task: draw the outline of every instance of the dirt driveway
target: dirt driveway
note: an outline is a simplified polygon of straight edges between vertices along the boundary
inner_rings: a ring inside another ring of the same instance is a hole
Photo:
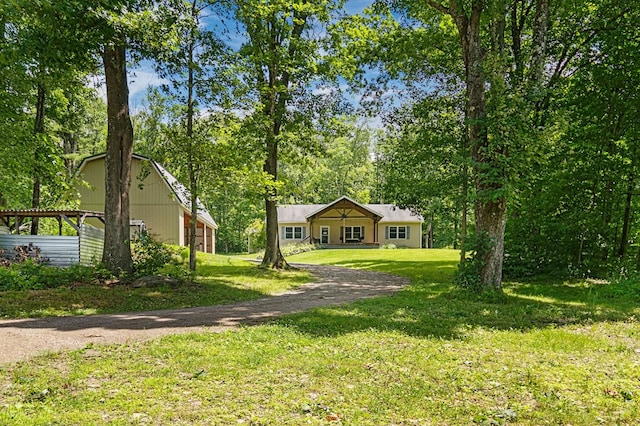
[[[294,265],[311,271],[316,280],[287,293],[252,301],[237,304],[124,314],[99,315],[10,320],[0,321],[0,363],[20,361],[43,352],[83,348],[89,343],[98,344],[120,343],[152,339],[161,335],[206,331],[222,331],[236,327],[241,324],[257,324],[271,318],[323,306],[344,304],[355,300],[389,294],[399,290],[408,283],[407,279],[383,273],[328,266]]]

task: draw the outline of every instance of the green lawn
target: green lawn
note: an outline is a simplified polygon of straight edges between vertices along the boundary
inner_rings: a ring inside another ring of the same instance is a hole
[[[288,271],[282,272],[260,269],[252,263],[224,256],[199,253],[197,275],[194,283],[174,287],[166,285],[154,288],[134,288],[130,285],[106,285],[91,283],[74,283],[67,286],[54,289],[23,291],[0,291],[0,318],[19,318],[145,311],[225,304],[254,299],[281,292],[308,282],[312,278],[304,271]]]
[[[602,283],[545,281],[506,284],[506,299],[499,304],[453,290],[450,284],[458,253],[445,250],[327,250],[293,256],[290,262],[329,263],[393,272],[413,278],[411,287],[393,296],[285,317],[264,326],[250,327],[234,332],[172,336],[144,344],[91,347],[0,368],[0,424],[18,425],[41,424],[174,424],[271,425],[275,424],[424,425],[512,424],[535,425],[637,425],[640,414],[640,336],[638,300],[613,296]]]

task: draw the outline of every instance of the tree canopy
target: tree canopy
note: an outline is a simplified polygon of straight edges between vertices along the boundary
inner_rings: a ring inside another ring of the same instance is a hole
[[[345,195],[362,202],[384,202],[414,209],[426,218],[430,245],[461,248],[461,281],[480,290],[501,290],[503,276],[557,272],[606,275],[616,268],[640,267],[640,223],[637,216],[640,167],[638,116],[640,5],[619,0],[595,0],[588,2],[533,0],[393,0],[373,2],[362,14],[348,14],[349,2],[281,0],[258,3],[243,0],[172,2],[108,0],[96,2],[17,1],[0,4],[0,70],[4,77],[0,101],[0,208],[72,206],[76,201],[72,176],[79,157],[107,149],[110,199],[104,201],[111,228],[120,230],[107,238],[110,269],[130,269],[127,204],[129,159],[134,147],[164,163],[218,216],[220,248],[229,251],[244,251],[264,218],[265,267],[286,267],[278,242],[277,203],[324,203]],[[147,101],[131,122],[128,110],[130,67],[144,58],[167,86],[149,93]],[[106,79],[106,103],[88,83],[97,76]]]

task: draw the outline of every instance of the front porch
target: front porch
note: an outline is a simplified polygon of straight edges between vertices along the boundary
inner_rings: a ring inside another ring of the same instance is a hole
[[[383,218],[380,214],[347,198],[343,197],[335,202],[320,208],[306,216],[307,225],[310,241],[319,244],[324,247],[349,248],[358,247],[379,247],[378,222]]]
[[[353,248],[362,249],[376,249],[380,248],[380,243],[355,243],[333,244],[319,244],[318,242],[319,247],[325,249],[355,249]]]

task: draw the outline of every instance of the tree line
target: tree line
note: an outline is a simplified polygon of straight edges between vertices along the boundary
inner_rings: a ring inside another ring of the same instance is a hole
[[[128,192],[132,149],[162,162],[186,184],[194,196],[204,200],[220,224],[218,247],[227,251],[246,250],[247,239],[264,229],[264,267],[287,267],[278,246],[277,203],[326,203],[344,194],[363,202],[393,203],[414,209],[424,216],[430,246],[448,246],[461,249],[460,276],[480,289],[501,290],[503,277],[557,272],[608,274],[615,268],[640,266],[639,228],[637,218],[638,134],[637,115],[639,35],[636,24],[640,6],[617,0],[596,0],[579,4],[563,0],[393,0],[374,2],[360,14],[347,14],[344,1],[273,0],[268,2],[195,0],[162,2],[123,0],[36,2],[17,0],[0,5],[0,67],[5,78],[0,108],[0,208],[72,206],[76,202],[74,169],[82,155],[107,151],[105,266],[125,272],[132,267],[128,231]],[[130,113],[128,80],[138,62],[150,63],[166,84],[149,92],[140,111]],[[106,104],[87,83],[98,75],[105,80]],[[376,128],[364,125],[366,115],[380,118]],[[191,243],[191,267],[195,269],[195,244]]]

